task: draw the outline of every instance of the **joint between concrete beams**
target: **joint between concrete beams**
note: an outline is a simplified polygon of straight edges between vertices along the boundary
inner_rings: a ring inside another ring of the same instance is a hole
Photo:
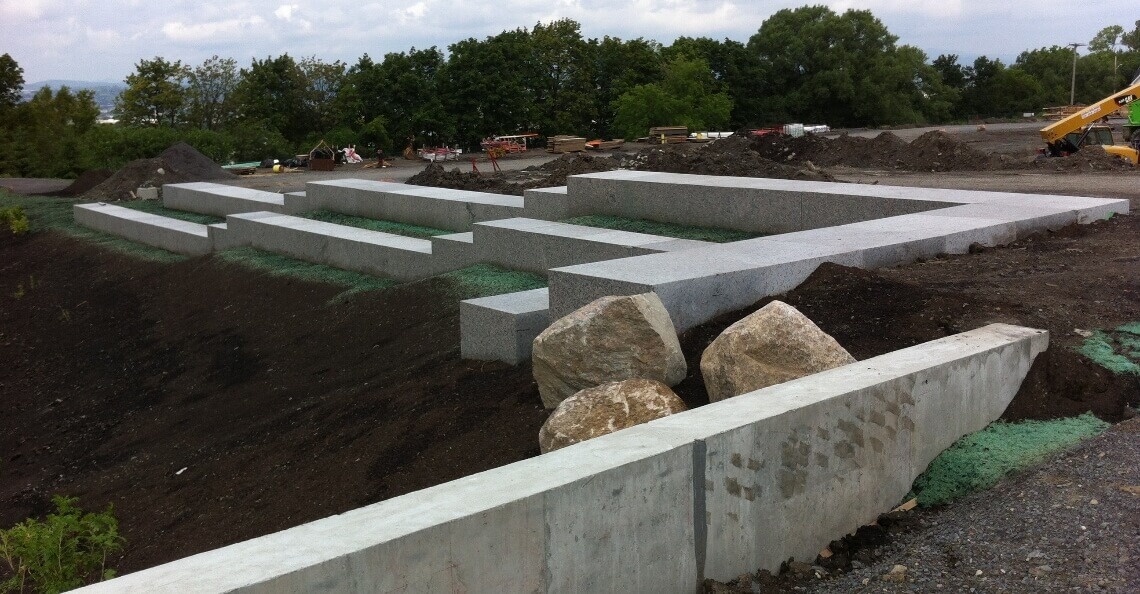
[[[698,591],[705,580],[705,569],[707,549],[707,538],[708,530],[706,496],[706,477],[707,445],[704,439],[698,439],[693,442],[692,448],[693,458],[693,513],[692,518],[694,539],[697,585]]]

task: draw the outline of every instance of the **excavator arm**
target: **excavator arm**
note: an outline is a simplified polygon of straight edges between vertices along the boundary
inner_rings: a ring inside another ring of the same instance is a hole
[[[1140,99],[1140,77],[1136,78],[1129,87],[1097,102],[1067,117],[1044,128],[1040,132],[1042,138],[1047,144],[1052,145],[1059,141],[1063,141],[1069,133],[1080,130],[1085,126],[1109,115],[1118,109]]]

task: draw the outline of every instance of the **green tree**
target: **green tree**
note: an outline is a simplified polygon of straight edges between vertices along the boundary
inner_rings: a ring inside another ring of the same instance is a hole
[[[305,57],[297,64],[304,86],[302,97],[303,110],[311,132],[323,135],[331,131],[342,118],[337,111],[338,97],[345,80],[346,65],[339,61],[326,63],[315,57]]]
[[[900,52],[895,45],[897,38],[868,11],[848,10],[840,16],[823,5],[781,10],[765,21],[748,42],[748,48],[759,58],[764,86],[759,104],[763,118],[773,122],[796,120],[826,123],[833,125],[874,125],[911,121],[922,113],[916,99],[920,96],[913,51]]]
[[[762,109],[760,105],[763,89],[760,62],[756,54],[752,52],[742,43],[727,39],[721,42],[708,38],[693,38],[681,37],[663,52],[667,58],[682,56],[703,59],[709,66],[717,85],[730,96],[733,102],[733,109],[730,119],[729,127],[735,129],[759,123]]]
[[[611,127],[615,117],[616,101],[620,96],[638,86],[662,80],[664,70],[660,44],[639,38],[627,41],[608,36],[600,40],[592,39],[586,43],[591,47],[587,54],[593,62],[592,68],[595,110],[597,115],[590,128],[591,136],[622,136]]]
[[[536,107],[530,99],[527,74],[524,67],[531,55],[529,32],[523,28],[504,32],[481,41],[471,38],[453,44],[448,47],[450,57],[440,76],[440,89],[444,105],[455,121],[456,140],[463,146],[476,147],[481,139],[491,135],[529,132],[537,119],[535,115]]]
[[[43,87],[28,101],[15,106],[4,120],[0,142],[0,172],[25,177],[63,177],[76,175],[83,171],[82,155],[86,149],[81,141],[85,134],[94,126],[99,110],[91,91],[85,89],[73,94],[67,86],[55,91],[48,87]]]
[[[1132,31],[1122,34],[1120,38],[1120,43],[1133,51],[1140,51],[1140,20],[1137,20]]]
[[[308,85],[303,72],[295,60],[286,53],[275,58],[253,59],[249,69],[240,69],[239,80],[233,92],[238,106],[238,118],[244,128],[262,129],[281,135],[291,143],[300,144],[314,128],[307,117],[306,106]]]
[[[187,96],[186,82],[190,72],[180,61],[169,62],[159,56],[152,60],[141,60],[136,66],[136,72],[126,77],[125,81],[127,88],[117,97],[115,112],[118,118],[128,125],[160,125],[175,126],[181,123],[185,112]]]
[[[0,111],[14,106],[19,102],[24,83],[23,70],[9,54],[5,53],[0,58]]]
[[[235,60],[231,58],[224,58],[214,55],[188,72],[187,87],[189,102],[189,122],[196,127],[209,130],[217,130],[226,126],[233,120],[235,109],[233,94],[238,81],[238,71]]]
[[[678,57],[667,64],[662,82],[636,86],[618,98],[615,108],[614,130],[628,138],[637,138],[647,134],[649,127],[667,125],[684,125],[693,130],[723,129],[728,124],[732,109],[732,100],[725,92],[717,92],[712,72],[704,60]]]
[[[1012,67],[1024,72],[1037,82],[1041,89],[1041,94],[1037,99],[1038,107],[1069,105],[1074,50],[1068,47],[1054,45],[1050,47],[1024,51],[1017,57]],[[1078,72],[1081,70],[1078,64]]]
[[[547,136],[558,134],[586,134],[597,117],[592,71],[593,63],[589,56],[592,46],[581,37],[579,23],[570,19],[559,19],[546,25],[539,23],[531,30],[531,56],[527,63],[529,98],[535,107],[532,125],[534,131]]]
[[[413,48],[408,52],[386,54],[382,63],[376,64],[366,54],[351,68],[345,78],[342,101],[346,122],[363,134],[361,141],[386,149],[402,149],[403,145],[393,147],[393,141],[404,142],[413,135],[434,144],[453,141],[455,132],[454,120],[445,108],[440,90],[441,71],[446,62],[442,52],[433,47],[422,51]]]
[[[1124,31],[1123,27],[1116,25],[1111,25],[1099,31],[1088,44],[1089,51],[1094,52],[1115,52],[1117,46]]]

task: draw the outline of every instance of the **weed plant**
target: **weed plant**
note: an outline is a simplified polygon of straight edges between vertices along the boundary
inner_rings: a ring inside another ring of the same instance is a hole
[[[108,557],[122,548],[124,540],[118,533],[118,523],[110,506],[102,513],[85,513],[78,507],[76,498],[57,496],[53,498],[57,511],[42,520],[28,519],[7,530],[0,530],[0,558],[6,567],[0,569],[6,578],[0,584],[0,592],[24,592],[55,593],[76,588],[92,582],[113,578],[115,571],[107,566]]]

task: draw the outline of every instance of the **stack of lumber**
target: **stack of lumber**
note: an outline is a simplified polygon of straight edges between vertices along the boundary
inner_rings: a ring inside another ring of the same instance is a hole
[[[548,152],[557,153],[578,152],[582,152],[586,150],[586,139],[582,137],[561,135],[548,138]]]
[[[679,143],[687,142],[689,133],[687,126],[663,126],[661,127],[651,127],[649,131],[649,142],[662,144]]]

